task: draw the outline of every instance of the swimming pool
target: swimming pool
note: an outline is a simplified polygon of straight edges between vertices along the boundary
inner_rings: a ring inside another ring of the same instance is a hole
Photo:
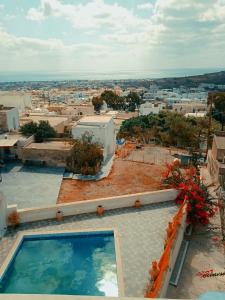
[[[63,232],[59,233],[27,234],[21,236],[13,250],[10,257],[7,258],[5,263],[0,271],[0,293],[31,294],[54,294],[77,295],[106,296],[119,296],[115,239],[115,233],[112,229],[108,231]]]

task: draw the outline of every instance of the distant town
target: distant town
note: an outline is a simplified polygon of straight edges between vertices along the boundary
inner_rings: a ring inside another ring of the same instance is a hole
[[[209,290],[202,278],[210,277],[210,289],[222,290],[225,283],[216,281],[217,274],[222,274],[222,252],[225,235],[224,218],[225,154],[225,71],[197,76],[151,80],[64,81],[10,82],[0,83],[0,287],[0,293],[13,293],[114,296],[119,297],[123,295],[135,297],[160,298],[194,298]],[[23,275],[24,262],[41,270],[33,285],[31,268]],[[88,270],[93,267],[92,274],[99,273],[93,281],[91,290],[87,290]],[[43,241],[47,241],[55,260],[49,272],[50,257]],[[79,247],[83,248],[84,258],[75,256]],[[50,285],[51,280],[59,280],[57,284]],[[29,234],[26,229],[35,230]],[[14,252],[10,250],[14,242]],[[80,288],[81,281],[85,288]],[[191,285],[191,292],[186,291]],[[43,268],[38,267],[42,261]],[[34,240],[37,246],[31,245]],[[206,245],[204,249],[198,245]]]

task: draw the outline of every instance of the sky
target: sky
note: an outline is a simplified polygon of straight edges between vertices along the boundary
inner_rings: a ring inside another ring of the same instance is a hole
[[[0,72],[55,72],[60,71],[69,72],[73,71],[82,72],[96,71],[103,72],[114,72],[157,69],[184,68],[225,68],[225,0],[89,0],[0,0]]]

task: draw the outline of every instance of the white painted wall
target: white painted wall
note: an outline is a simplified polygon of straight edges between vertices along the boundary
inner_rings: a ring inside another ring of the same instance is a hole
[[[139,108],[140,115],[147,115],[151,113],[155,114],[159,114],[159,112],[163,109],[164,105],[165,104],[159,103],[160,104],[148,103],[144,103],[140,105],[140,110]]]
[[[9,131],[13,131],[18,129],[19,127],[19,112],[17,107],[13,107],[12,109],[6,111],[7,123],[7,127]]]
[[[16,92],[0,91],[0,104],[1,104],[7,107],[17,107],[20,113],[23,112],[25,112],[25,108],[27,107],[31,108],[32,107],[31,100],[31,95],[27,93]]]
[[[56,216],[56,212],[60,209],[63,213],[64,216],[70,216],[79,214],[95,212],[98,205],[101,205],[107,210],[119,208],[129,207],[133,206],[135,201],[139,199],[143,205],[171,201],[175,199],[178,193],[178,191],[174,189],[169,189],[165,190],[150,192],[140,193],[120,196],[90,200],[80,201],[71,203],[51,205],[51,206],[37,208],[25,209],[17,209],[21,219],[21,223],[43,220],[48,219],[54,219]],[[15,206],[8,206],[7,215],[13,210],[15,210]]]
[[[83,134],[87,133],[87,132],[93,135],[93,141],[98,143],[103,146],[104,151],[103,149],[104,160],[108,157],[113,155],[115,151],[115,144],[116,146],[114,123],[113,118],[111,118],[110,122],[104,123],[98,123],[88,124],[86,125],[81,123],[72,128],[72,134],[73,138],[77,139],[81,138]]]

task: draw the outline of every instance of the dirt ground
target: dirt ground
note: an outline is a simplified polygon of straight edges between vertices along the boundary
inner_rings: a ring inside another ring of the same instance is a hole
[[[161,175],[165,167],[161,165],[152,165],[139,162],[126,161],[119,158],[114,161],[113,169],[108,177],[99,181],[81,181],[69,179],[64,179],[62,182],[59,194],[57,203],[76,202],[74,201],[89,200],[99,198],[129,194],[143,192],[158,190],[163,189],[163,186],[161,184]]]

